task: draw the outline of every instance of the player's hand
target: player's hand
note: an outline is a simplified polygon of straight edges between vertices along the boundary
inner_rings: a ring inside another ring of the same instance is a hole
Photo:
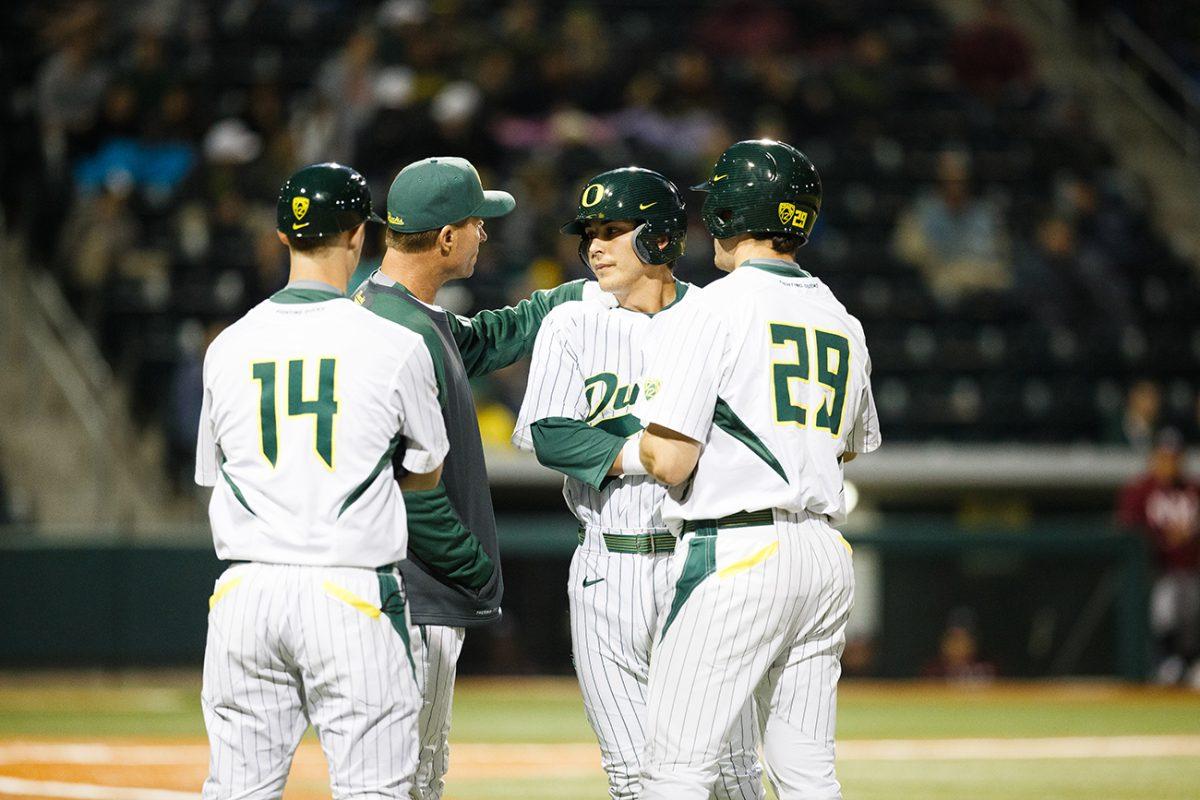
[[[596,302],[607,308],[612,308],[618,305],[617,299],[613,295],[601,290],[598,281],[589,280],[584,282],[582,290],[582,300],[585,302]]]

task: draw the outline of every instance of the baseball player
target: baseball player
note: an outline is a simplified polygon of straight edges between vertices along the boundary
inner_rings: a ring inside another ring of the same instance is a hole
[[[481,244],[487,240],[483,220],[508,214],[516,205],[512,196],[502,191],[484,191],[478,173],[468,160],[438,156],[409,164],[396,177],[388,193],[386,253],[380,268],[354,293],[353,299],[378,315],[420,335],[433,362],[441,412],[451,446],[442,478],[433,490],[405,493],[409,526],[409,558],[401,564],[411,601],[411,614],[424,645],[417,668],[424,699],[419,721],[420,745],[418,772],[412,795],[415,800],[440,799],[448,766],[448,740],[452,692],[465,629],[498,620],[503,589],[499,554],[485,462],[469,379],[500,369],[529,354],[542,320],[554,305],[601,292],[594,282],[574,281],[548,291],[539,291],[514,307],[485,311],[471,318],[456,316],[433,304],[438,289],[448,281],[471,276]]]
[[[214,487],[209,511],[217,555],[233,563],[217,581],[211,598],[201,703],[211,746],[210,768],[203,798],[280,798],[296,745],[311,720],[328,760],[334,798],[406,798],[417,766],[417,717],[420,706],[403,581],[396,565],[406,555],[405,505],[393,471],[392,455],[403,440],[404,484],[416,490],[435,485],[448,444],[438,404],[434,367],[419,336],[379,319],[344,297],[347,282],[359,259],[368,219],[376,221],[365,180],[350,168],[328,162],[303,168],[284,183],[278,202],[278,229],[290,252],[290,283],[219,335],[206,352],[196,474],[198,484]]]
[[[628,166],[592,177],[581,194],[577,215],[561,231],[580,236],[579,257],[596,273],[601,289],[617,297],[619,308],[593,303],[567,303],[551,311],[538,335],[527,388],[513,439],[518,448],[534,451],[540,462],[566,475],[564,496],[580,523],[579,546],[572,559],[568,587],[574,660],[588,719],[600,743],[612,799],[638,797],[646,704],[646,683],[657,620],[669,607],[672,591],[670,555],[676,541],[662,522],[661,507],[667,489],[647,476],[638,455],[641,424],[631,410],[643,388],[643,346],[661,320],[690,303],[696,290],[672,276],[673,263],[683,254],[688,219],[677,188],[658,172]],[[722,748],[721,771],[715,794],[718,798],[762,798],[763,793],[751,706],[747,703]]]
[[[854,589],[850,547],[834,528],[846,518],[842,463],[879,447],[880,435],[869,379],[870,363],[861,325],[821,282],[796,265],[794,253],[808,239],[820,209],[821,185],[816,169],[800,151],[779,141],[736,142],[719,158],[708,181],[696,189],[709,192],[701,214],[715,241],[715,264],[731,274],[709,285],[690,303],[666,317],[651,346],[644,404],[637,409],[647,427],[639,449],[648,473],[672,487],[664,504],[663,519],[681,538],[675,557],[676,589],[651,656],[646,747],[642,800],[705,799],[718,774],[717,758],[745,703],[753,697],[762,726],[767,776],[781,800],[841,798],[833,764],[836,687]]]

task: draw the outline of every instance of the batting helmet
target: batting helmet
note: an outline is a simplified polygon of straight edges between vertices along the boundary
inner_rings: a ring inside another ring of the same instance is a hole
[[[702,218],[710,234],[719,239],[743,233],[796,233],[806,243],[820,211],[822,191],[819,175],[814,165],[802,152],[783,142],[764,139],[736,142],[721,155],[707,181],[691,188],[709,193],[702,208]]]
[[[373,213],[370,192],[364,177],[349,167],[333,162],[308,165],[295,173],[282,185],[277,203],[277,229],[293,239],[311,239],[331,236],[352,229],[365,221],[382,222],[381,218]]]
[[[687,224],[685,206],[679,191],[672,182],[658,172],[637,167],[625,167],[604,172],[591,179],[581,193],[576,217],[560,229],[563,233],[583,236],[588,222],[594,220],[628,220],[640,224],[633,242],[635,252],[641,261],[651,264],[669,264],[684,255]],[[585,265],[591,265],[587,256],[588,238],[582,237],[578,252]],[[660,249],[658,239],[663,235],[668,237],[667,245]]]

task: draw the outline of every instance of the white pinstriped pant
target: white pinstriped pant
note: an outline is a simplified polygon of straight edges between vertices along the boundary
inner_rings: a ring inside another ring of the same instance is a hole
[[[411,792],[411,800],[440,800],[444,789],[444,778],[449,766],[448,738],[451,722],[451,709],[457,662],[464,642],[465,628],[433,625],[419,625],[413,637],[420,642],[420,648],[415,648],[418,681],[423,696],[418,724],[419,748],[416,775]]]
[[[673,592],[670,554],[611,553],[606,549],[600,530],[589,529],[571,561],[568,583],[573,657],[589,722],[600,743],[603,766],[609,778],[609,796],[615,800],[637,798],[641,789],[640,773],[645,742],[645,725],[650,653],[661,616],[669,606]],[[718,773],[712,795],[721,800],[759,800],[765,796],[756,751],[756,727],[751,704],[745,703],[743,715],[735,715],[730,732],[721,741]]]
[[[310,720],[316,730],[329,766],[333,798],[351,800],[407,799],[416,765],[419,694],[408,644],[408,616],[399,571],[251,563],[232,566],[217,580],[210,606],[201,703],[210,742],[210,771],[202,792],[204,800],[262,800],[281,797],[296,747]]]
[[[850,547],[822,517],[775,511],[775,525],[725,529],[713,536],[686,534],[675,554],[676,595],[673,606],[686,597],[666,626],[655,648],[650,668],[647,743],[641,800],[704,800],[718,775],[716,760],[745,703],[753,698],[763,736],[767,776],[780,800],[833,800],[842,796],[834,767],[836,688],[854,589]]]

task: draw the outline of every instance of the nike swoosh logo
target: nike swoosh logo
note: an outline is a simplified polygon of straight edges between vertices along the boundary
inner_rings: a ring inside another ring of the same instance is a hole
[[[311,223],[292,223],[292,230],[297,230],[306,227]]]
[[[715,183],[728,177],[728,174],[723,174],[721,175],[714,175],[711,180],[712,183]]]
[[[595,579],[591,580],[585,578],[583,582],[583,587],[587,588],[605,580],[604,578]]]
[[[657,204],[658,201],[656,201],[646,204],[639,204],[639,210],[646,210]]]

